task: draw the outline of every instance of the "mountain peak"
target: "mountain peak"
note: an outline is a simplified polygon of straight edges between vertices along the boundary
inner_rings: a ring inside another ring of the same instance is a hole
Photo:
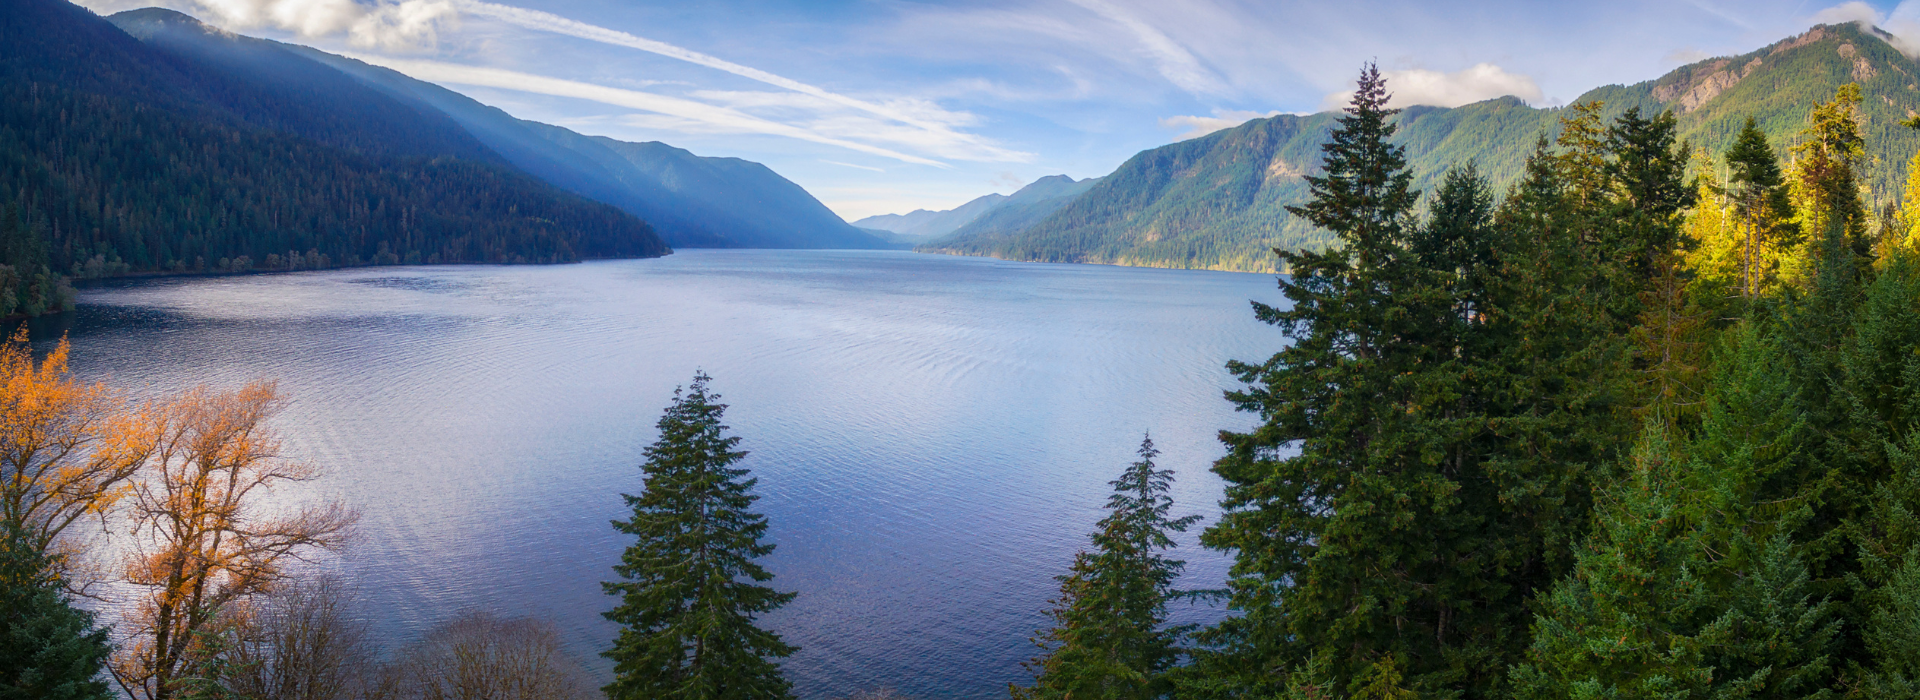
[[[132,35],[141,36],[143,30],[147,33],[166,30],[187,30],[217,36],[234,37],[232,33],[207,24],[192,16],[171,9],[156,7],[150,7],[114,13],[106,18]]]

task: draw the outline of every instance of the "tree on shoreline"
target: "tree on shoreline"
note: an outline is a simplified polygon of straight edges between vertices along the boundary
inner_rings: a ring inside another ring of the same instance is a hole
[[[205,681],[203,664],[214,658],[204,646],[227,607],[268,591],[291,576],[287,566],[314,551],[339,548],[355,516],[339,504],[270,514],[262,501],[276,485],[315,478],[315,468],[280,459],[278,438],[264,422],[284,403],[272,382],[255,382],[233,392],[214,392],[202,386],[173,400],[160,415],[160,440],[130,498],[129,514],[133,539],[126,564],[126,581],[139,592],[124,610],[126,643],[117,652],[111,668],[118,683],[135,700],[164,700],[181,697],[191,684]]]
[[[616,530],[637,538],[614,568],[622,580],[602,584],[608,594],[621,596],[621,602],[604,617],[623,626],[612,649],[602,654],[615,662],[615,680],[604,689],[611,700],[748,700],[792,698],[791,686],[775,661],[797,650],[754,623],[756,617],[781,607],[796,596],[762,585],[774,577],[755,561],[775,549],[762,541],[768,526],[764,516],[751,511],[757,479],[747,478],[748,470],[734,467],[748,453],[734,449],[742,438],[728,435],[721,421],[726,406],[707,390],[710,377],[699,371],[657,423],[660,436],[646,451],[644,492],[623,496],[633,515],[613,524]]]
[[[142,410],[130,410],[120,396],[101,384],[83,385],[68,373],[69,346],[64,340],[36,364],[24,325],[8,340],[0,343],[0,518],[11,522],[44,547],[64,587],[82,593],[93,579],[74,570],[85,565],[76,543],[63,536],[74,523],[86,518],[101,517],[128,493],[128,485],[153,449],[156,435]]]
[[[58,577],[56,561],[45,553],[46,543],[17,523],[0,517],[0,700],[108,700],[113,697],[101,674],[111,651],[107,630],[95,627],[93,614],[72,606]]]
[[[1137,451],[1141,458],[1110,483],[1115,489],[1106,506],[1109,513],[1090,537],[1096,550],[1077,554],[1070,575],[1060,576],[1061,593],[1049,615],[1057,625],[1034,639],[1046,652],[1026,665],[1037,675],[1033,687],[1012,689],[1013,697],[1024,700],[1146,700],[1166,696],[1170,683],[1163,675],[1180,656],[1176,642],[1182,631],[1164,628],[1173,583],[1185,564],[1159,553],[1175,546],[1170,534],[1182,532],[1201,519],[1198,515],[1170,518],[1172,471],[1157,469],[1152,459],[1159,454],[1148,436]]]

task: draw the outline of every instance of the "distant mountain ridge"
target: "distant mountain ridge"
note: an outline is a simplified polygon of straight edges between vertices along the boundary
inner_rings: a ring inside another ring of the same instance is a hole
[[[64,0],[8,0],[0,5],[0,210],[8,220],[1,228],[24,233],[0,251],[12,281],[25,284],[42,270],[84,276],[150,272],[237,271],[408,262],[542,262],[661,255],[670,251],[645,222],[615,208],[556,188],[515,168],[446,117],[423,113],[270,44],[227,36],[215,42],[186,35],[214,31],[157,15],[147,42]],[[182,42],[159,39],[160,33],[181,35]]]
[[[1085,192],[1019,232],[923,245],[920,250],[1033,261],[1070,262],[1249,271],[1274,271],[1273,247],[1295,249],[1328,244],[1325,234],[1285,212],[1285,206],[1305,201],[1309,192],[1303,176],[1318,170],[1319,150],[1338,113],[1279,115],[1137,154]],[[1719,158],[1746,117],[1755,117],[1782,157],[1815,101],[1828,99],[1841,84],[1858,82],[1863,92],[1862,118],[1869,149],[1866,182],[1879,199],[1898,195],[1920,136],[1898,122],[1920,111],[1920,66],[1889,44],[1884,33],[1851,25],[1823,25],[1747,54],[1696,62],[1640,84],[1600,86],[1574,102],[1602,101],[1607,120],[1635,106],[1648,114],[1674,109],[1683,139]],[[1430,192],[1447,170],[1473,160],[1501,191],[1517,180],[1538,139],[1556,136],[1561,110],[1533,108],[1514,98],[1507,97],[1451,108],[1416,106],[1401,111],[1395,142],[1405,146],[1417,188]]]
[[[905,214],[886,214],[867,217],[853,222],[854,226],[891,232],[906,240],[926,240],[948,234],[967,224],[997,207],[1010,197],[991,192],[950,210],[931,211],[922,209]]]
[[[1040,178],[999,202],[996,206],[944,236],[927,242],[915,248],[923,252],[946,252],[965,253],[989,249],[998,242],[1026,230],[1092,188],[1100,178],[1076,180],[1064,174]]]
[[[643,219],[671,245],[685,247],[884,248],[889,244],[848,224],[798,186],[759,163],[731,158],[706,158],[659,142],[633,143],[579,134],[561,127],[519,119],[453,91],[384,68],[309,48],[240,36],[204,25],[191,17],[169,10],[151,8],[118,13],[107,19],[140,39],[263,82],[278,80],[296,89],[314,83],[347,82],[373,89],[406,106],[423,118],[448,122],[468,133],[488,159],[511,165],[564,190],[614,206]]]

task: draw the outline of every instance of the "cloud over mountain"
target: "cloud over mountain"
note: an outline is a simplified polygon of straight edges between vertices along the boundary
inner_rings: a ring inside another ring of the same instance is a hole
[[[1542,91],[1531,77],[1523,74],[1510,73],[1499,66],[1489,63],[1480,63],[1471,67],[1451,73],[1420,69],[1382,71],[1391,98],[1388,105],[1396,108],[1418,105],[1453,107],[1510,95],[1535,104],[1543,99]],[[1322,110],[1339,109],[1351,101],[1353,92],[1346,91],[1329,94],[1322,102]]]

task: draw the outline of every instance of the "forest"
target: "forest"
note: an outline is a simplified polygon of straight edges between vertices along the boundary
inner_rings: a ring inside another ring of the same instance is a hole
[[[570,262],[584,259],[658,256],[670,251],[646,223],[621,210],[559,190],[514,168],[446,118],[426,115],[314,63],[285,84],[253,82],[143,44],[85,9],[55,0],[21,0],[0,17],[0,233],[10,241],[0,255],[11,303],[0,305],[0,317],[65,308],[59,280],[137,274],[281,271],[381,264]]]
[[[1717,153],[1679,141],[1674,115],[1629,109],[1608,120],[1598,102],[1568,107],[1553,140],[1541,137],[1517,182],[1500,192],[1471,162],[1449,171],[1431,195],[1416,191],[1382,77],[1371,65],[1325,142],[1309,200],[1290,210],[1339,242],[1322,250],[1277,250],[1286,305],[1253,304],[1252,313],[1292,339],[1269,358],[1227,364],[1242,385],[1224,398],[1260,420],[1252,431],[1222,431],[1223,517],[1200,530],[1200,543],[1235,557],[1224,590],[1182,589],[1174,536],[1199,524],[1169,498],[1173,474],[1144,439],[1059,588],[1017,698],[1920,698],[1920,192],[1920,167],[1889,206],[1867,206],[1859,86],[1847,84],[1810,107],[1795,143],[1781,152],[1751,120]],[[792,698],[778,661],[795,650],[755,620],[795,598],[755,561],[773,551],[743,455],[704,373],[680,390],[658,422],[627,517],[612,526],[631,542],[604,584],[620,634],[606,648],[613,679],[598,690],[538,621],[472,616],[450,621],[393,655],[374,655],[348,614],[351,587],[305,565],[345,545],[355,514],[339,503],[268,512],[257,496],[272,484],[314,478],[313,468],[282,459],[269,419],[287,398],[265,380],[227,391],[197,387],[145,404],[68,375],[66,345],[37,357],[18,334],[0,360],[0,698],[648,698]],[[1169,605],[1194,598],[1223,604],[1233,613],[1213,627],[1169,626]],[[116,562],[89,555],[105,517],[128,523]],[[109,620],[83,601],[108,581],[129,596]]]

